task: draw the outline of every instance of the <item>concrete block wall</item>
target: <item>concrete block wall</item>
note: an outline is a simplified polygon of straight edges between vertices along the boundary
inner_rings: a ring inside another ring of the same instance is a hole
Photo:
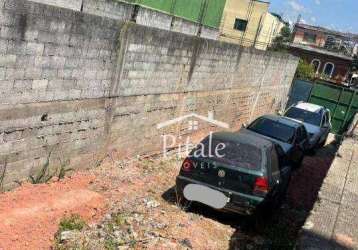
[[[174,32],[139,25],[112,18],[104,17],[22,0],[0,0],[0,168],[5,168],[4,188],[15,187],[15,182],[24,180],[37,173],[51,152],[51,166],[53,171],[63,162],[69,161],[69,168],[91,168],[110,150],[116,150],[120,156],[126,157],[158,151],[161,147],[161,135],[168,133],[175,135],[187,133],[185,122],[162,130],[156,128],[157,123],[193,112],[206,116],[209,110],[214,113],[215,119],[229,123],[232,129],[263,113],[272,112],[286,102],[286,96],[297,65],[297,59],[291,56],[261,52],[207,39],[198,38]],[[208,129],[219,129],[200,122],[198,133],[204,135]]]
[[[54,6],[62,8],[70,9],[72,10],[79,11],[81,10],[82,2],[84,0],[30,0],[33,2],[45,4]]]
[[[69,9],[80,12],[123,21],[129,21],[134,19],[137,24],[167,30],[178,32],[185,34],[203,37],[209,39],[218,40],[219,34],[219,30],[214,28],[203,26],[199,35],[199,24],[190,21],[148,8],[140,6],[139,5],[136,11],[134,5],[125,2],[114,0],[40,0],[28,0],[30,1]]]
[[[247,122],[260,115],[280,110],[284,107],[288,91],[297,66],[297,59],[291,56],[264,52],[252,49],[242,48],[234,45],[211,40],[190,37],[177,33],[163,31],[135,25],[129,25],[125,35],[126,39],[125,54],[121,66],[121,72],[116,95],[121,96],[113,106],[113,120],[111,130],[111,145],[122,154],[144,153],[149,151],[159,151],[162,145],[161,135],[170,134],[178,137],[185,133],[185,122],[163,130],[158,130],[155,125],[161,122],[194,112],[206,116],[209,110],[214,113],[215,119],[229,123],[232,129],[240,127],[242,123]],[[199,124],[200,130],[206,131],[208,124]]]
[[[107,17],[113,19],[124,21],[130,20],[134,9],[134,6],[132,5],[117,1],[99,0],[81,0],[82,2],[82,10],[79,10],[83,12],[83,13],[95,15],[103,17]]]
[[[110,84],[116,56],[116,41],[120,27],[119,23],[114,20],[91,15],[86,15],[66,9],[61,9],[57,7],[24,1],[12,0],[14,1],[0,1],[1,18],[0,23],[0,38],[1,50],[0,55],[0,139],[0,166],[7,164],[5,183],[12,186],[15,180],[20,180],[36,173],[46,160],[49,153],[53,151],[53,162],[70,159],[74,165],[77,160],[84,167],[91,162],[94,154],[104,149],[105,127],[105,99],[109,94]]]

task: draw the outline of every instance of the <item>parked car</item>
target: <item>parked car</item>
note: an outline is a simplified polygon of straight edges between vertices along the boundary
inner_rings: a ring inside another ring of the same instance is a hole
[[[284,116],[303,122],[309,135],[309,149],[314,150],[323,147],[325,144],[332,127],[331,122],[331,118],[330,111],[324,107],[314,104],[302,102],[289,108],[284,115]]]
[[[278,204],[286,192],[291,175],[291,166],[285,164],[284,155],[280,146],[265,138],[244,131],[236,133],[226,132],[221,132],[212,134],[203,140],[189,155],[184,161],[179,174],[176,179],[176,189],[179,201],[188,203],[192,201],[201,203],[223,211],[233,212],[246,215],[253,214],[260,207],[267,208],[271,208]],[[219,146],[221,152],[216,152]]]
[[[305,153],[308,148],[309,142],[308,134],[305,127],[302,122],[296,121],[289,118],[279,116],[275,115],[266,115],[261,117],[260,117],[250,124],[246,129],[251,133],[259,136],[263,136],[268,139],[280,145],[286,155],[288,160],[292,163],[294,167],[299,167],[304,159]]]

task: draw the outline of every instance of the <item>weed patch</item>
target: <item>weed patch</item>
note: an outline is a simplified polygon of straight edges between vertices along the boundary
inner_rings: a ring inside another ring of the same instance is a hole
[[[46,161],[37,174],[33,176],[31,174],[29,177],[30,182],[33,184],[39,184],[48,182],[53,176],[54,175],[51,175],[49,168],[50,164],[50,160],[52,152],[53,151],[50,151],[47,157]]]
[[[3,186],[6,173],[7,167],[7,160],[5,160],[5,162],[3,166],[2,167],[1,169],[0,167],[0,192],[3,191]]]
[[[80,231],[87,225],[86,223],[79,215],[75,214],[73,215],[68,216],[70,217],[65,217],[60,221],[59,228],[59,232],[76,230]]]

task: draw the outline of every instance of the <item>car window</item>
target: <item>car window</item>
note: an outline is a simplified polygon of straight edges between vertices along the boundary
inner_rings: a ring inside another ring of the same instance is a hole
[[[262,149],[258,147],[248,144],[241,143],[227,140],[220,140],[212,138],[210,143],[210,136],[197,145],[197,147],[189,155],[200,158],[214,158],[216,161],[244,168],[255,170],[260,170],[262,165]],[[217,154],[214,150],[219,149]]]
[[[287,143],[292,143],[293,140],[295,135],[295,128],[291,127],[287,125],[270,119],[264,118],[259,118],[251,124],[248,128],[250,130],[255,132],[278,140]]]
[[[291,118],[302,121],[303,122],[311,124],[316,126],[320,126],[322,118],[320,113],[311,112],[306,110],[300,109],[295,107],[292,107],[286,112],[285,116]]]

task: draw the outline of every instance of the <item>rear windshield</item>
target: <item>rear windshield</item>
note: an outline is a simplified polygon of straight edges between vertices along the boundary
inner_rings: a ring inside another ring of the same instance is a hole
[[[320,126],[321,122],[321,115],[318,113],[312,112],[294,107],[292,107],[286,112],[285,116],[291,118],[302,121],[303,122],[311,124],[316,126]]]
[[[215,139],[208,137],[201,142],[190,154],[190,156],[201,158],[213,158],[217,161],[236,166],[243,168],[255,170],[260,170],[262,162],[262,153],[261,149],[251,145],[225,140],[221,140]]]
[[[269,119],[263,118],[259,118],[251,124],[248,128],[250,130],[268,137],[273,138],[286,143],[292,143],[295,133],[295,128],[292,127]]]

